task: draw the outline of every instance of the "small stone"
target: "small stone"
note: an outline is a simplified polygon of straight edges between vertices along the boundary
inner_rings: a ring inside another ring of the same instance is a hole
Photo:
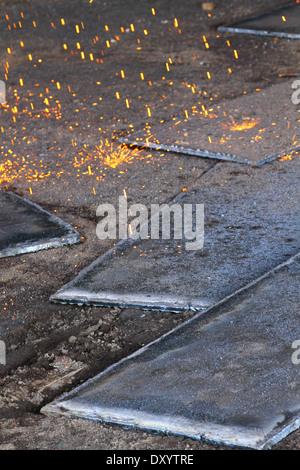
[[[100,326],[102,327],[100,328],[103,333],[107,333],[110,329],[110,325],[104,323]]]
[[[31,399],[31,402],[36,405],[40,405],[43,401],[44,397],[42,393],[37,392]]]
[[[8,444],[4,444],[0,445],[0,450],[15,450],[15,446],[12,444],[6,443]]]
[[[70,345],[71,344],[72,345],[76,343],[77,339],[78,338],[74,336],[70,336],[68,341]]]
[[[101,325],[99,323],[97,324],[92,326],[86,329],[82,334],[82,336],[87,336],[93,333],[99,329]]]

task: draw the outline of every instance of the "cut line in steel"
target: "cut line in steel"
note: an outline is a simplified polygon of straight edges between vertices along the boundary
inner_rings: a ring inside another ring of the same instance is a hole
[[[249,34],[282,38],[295,39],[300,39],[300,4],[292,3],[277,9],[233,23],[226,24],[218,27],[218,31],[225,32],[230,32],[244,34]]]
[[[292,104],[293,81],[288,81],[281,84],[230,100],[225,100],[212,106],[211,108],[199,111],[193,111],[190,116],[173,118],[173,120],[139,130],[119,139],[122,143],[159,150],[182,153],[194,156],[230,161],[255,166],[259,166],[277,159],[294,153],[300,149],[300,143],[297,139],[299,134],[299,114],[296,105]]]

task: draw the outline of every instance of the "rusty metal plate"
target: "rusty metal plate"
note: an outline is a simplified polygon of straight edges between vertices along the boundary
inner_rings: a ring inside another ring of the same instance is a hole
[[[0,192],[0,258],[18,255],[19,254],[33,252],[45,249],[59,247],[65,245],[76,243],[80,240],[80,236],[77,231],[57,217],[47,212],[37,205],[11,192]]]
[[[225,25],[219,27],[218,30],[224,32],[230,32],[268,36],[283,38],[300,39],[300,4],[293,3],[263,14],[246,19],[238,22]]]
[[[291,154],[300,148],[299,135],[299,114],[297,110],[297,106],[292,104],[293,84],[292,80],[254,93],[231,100],[224,101],[203,111],[195,112],[188,117],[179,118],[137,131],[119,139],[123,143],[154,149],[187,154],[196,156],[230,161],[258,166],[274,160],[283,155]]]

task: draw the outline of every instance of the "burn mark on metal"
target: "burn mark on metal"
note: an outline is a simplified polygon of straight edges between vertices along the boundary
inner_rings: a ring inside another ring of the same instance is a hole
[[[0,192],[0,258],[18,255],[19,254],[33,252],[45,249],[58,247],[76,243],[80,241],[80,234],[68,224],[52,214],[48,213],[39,206],[11,192]]]
[[[300,39],[300,4],[292,3],[260,15],[251,17],[241,21],[220,26],[217,30],[224,32],[232,32],[246,34],[251,34],[265,36],[269,36],[281,38]]]
[[[300,426],[300,405],[299,368],[292,360],[293,352],[292,343],[300,336],[299,321],[299,304],[300,258],[299,254],[293,258],[213,307],[205,315],[200,314],[127,358],[122,360],[79,387],[43,408],[41,413],[82,418],[186,436],[199,440],[203,439],[222,444],[258,449],[266,449]]]

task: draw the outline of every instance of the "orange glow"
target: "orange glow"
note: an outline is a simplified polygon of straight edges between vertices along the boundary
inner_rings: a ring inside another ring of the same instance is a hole
[[[260,119],[246,119],[248,120],[244,120],[242,123],[238,123],[234,121],[232,123],[222,124],[222,127],[225,129],[229,129],[235,131],[241,131],[254,128],[254,127],[258,125],[260,121]]]

